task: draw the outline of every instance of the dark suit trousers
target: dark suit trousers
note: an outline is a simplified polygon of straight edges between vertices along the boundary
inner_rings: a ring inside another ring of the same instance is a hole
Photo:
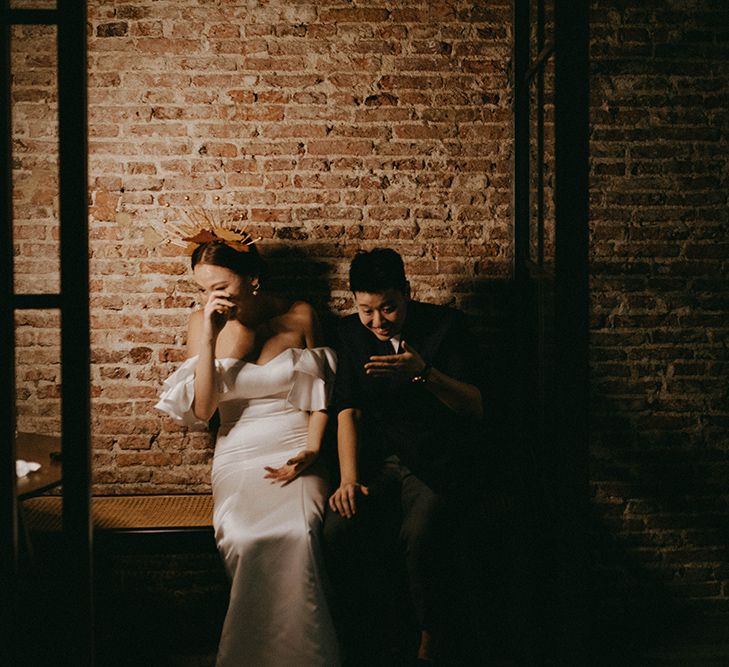
[[[378,625],[391,598],[397,597],[398,585],[405,584],[415,613],[415,619],[420,629],[437,631],[440,625],[439,614],[446,584],[446,573],[444,553],[445,513],[443,498],[401,464],[396,456],[390,456],[368,484],[370,495],[357,497],[357,514],[349,520],[327,508],[324,526],[324,540],[328,571],[334,587],[333,611],[345,650],[359,651],[358,643],[369,651],[383,629]]]

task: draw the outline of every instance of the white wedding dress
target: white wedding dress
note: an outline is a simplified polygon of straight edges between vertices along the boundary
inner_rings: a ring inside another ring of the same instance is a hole
[[[231,580],[230,600],[218,652],[217,667],[304,667],[339,665],[338,645],[326,597],[326,582],[323,570],[320,537],[327,488],[317,463],[285,487],[264,478],[264,466],[279,467],[307,445],[308,411],[326,409],[333,381],[337,357],[329,347],[309,349],[289,348],[262,365],[229,358],[216,360],[220,419],[212,469],[214,508],[213,522],[217,544]],[[157,407],[183,426],[206,425],[195,418],[191,410],[194,394],[194,371],[198,357],[190,358],[167,379]]]

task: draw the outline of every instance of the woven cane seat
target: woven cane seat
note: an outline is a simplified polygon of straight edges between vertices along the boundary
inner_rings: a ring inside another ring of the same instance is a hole
[[[96,496],[92,498],[92,512],[94,529],[108,531],[172,529],[181,528],[210,528],[212,524],[213,501],[211,495],[198,494],[194,495],[145,495],[123,496]],[[22,502],[23,516],[27,528],[33,531],[54,531],[62,529],[62,498],[58,496],[40,496]]]

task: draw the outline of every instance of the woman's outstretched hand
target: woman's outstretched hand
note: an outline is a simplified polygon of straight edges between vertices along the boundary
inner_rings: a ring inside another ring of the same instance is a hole
[[[316,461],[318,457],[318,452],[308,449],[304,449],[291,458],[282,466],[278,468],[267,466],[264,468],[267,472],[264,478],[270,479],[275,483],[279,483],[283,486],[291,482]]]
[[[217,337],[229,319],[235,316],[236,306],[230,299],[228,292],[220,290],[214,290],[210,294],[204,308],[204,324],[213,338]]]

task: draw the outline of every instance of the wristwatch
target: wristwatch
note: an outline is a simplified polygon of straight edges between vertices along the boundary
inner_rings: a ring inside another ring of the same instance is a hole
[[[414,384],[424,384],[427,380],[427,378],[430,373],[432,369],[432,364],[426,362],[425,365],[421,371],[411,378],[411,382]]]

